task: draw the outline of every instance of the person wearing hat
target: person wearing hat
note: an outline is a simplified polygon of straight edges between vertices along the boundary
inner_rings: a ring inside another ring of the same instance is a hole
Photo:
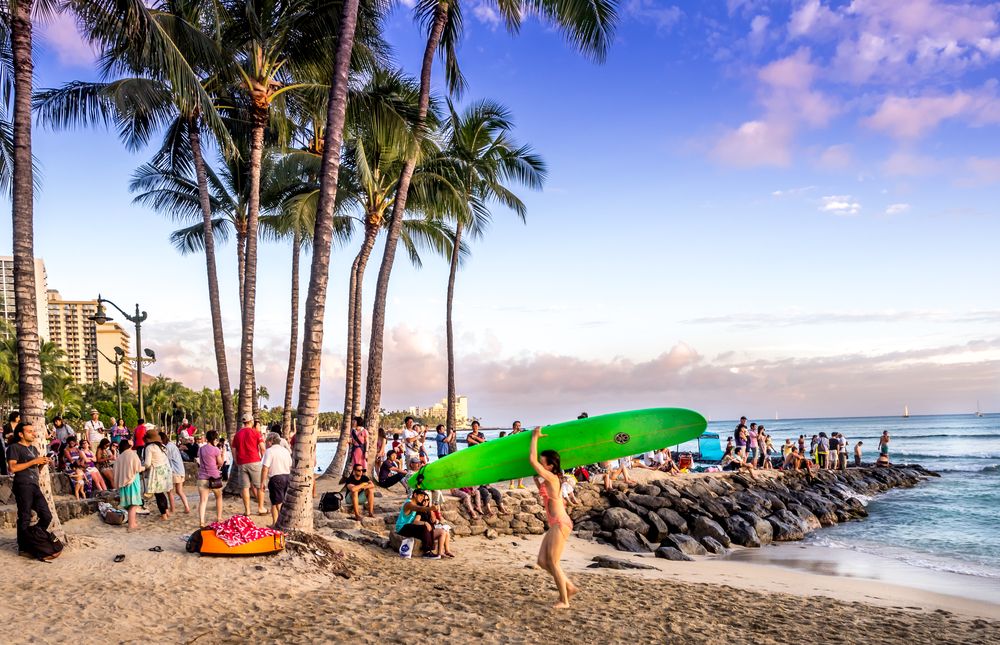
[[[99,418],[99,411],[93,407],[90,411],[91,418],[83,425],[83,436],[90,441],[91,444],[95,446],[100,444],[100,441],[106,437],[106,432],[105,427]]]
[[[162,436],[156,428],[149,428],[145,435],[145,445],[143,464],[146,480],[145,493],[155,495],[157,507],[163,521],[170,518],[168,494],[174,485],[169,460]]]
[[[243,427],[234,435],[231,443],[236,465],[236,474],[239,478],[245,515],[250,515],[250,497],[252,492],[257,501],[257,514],[262,515],[268,515],[268,510],[264,507],[261,477],[261,461],[265,448],[263,439],[260,433],[256,428],[252,416],[244,416],[242,423]]]

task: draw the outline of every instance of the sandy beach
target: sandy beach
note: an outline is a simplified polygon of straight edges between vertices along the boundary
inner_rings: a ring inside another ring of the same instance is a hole
[[[717,642],[782,643],[794,638],[833,643],[1000,643],[1000,605],[852,577],[832,576],[737,560],[701,559],[695,562],[672,562],[618,552],[595,543],[572,537],[562,562],[581,590],[569,612],[551,613],[555,590],[548,575],[533,567],[540,537],[463,538],[454,542],[457,559],[450,561],[403,560],[391,552],[330,538],[328,546],[293,546],[278,556],[238,559],[208,558],[186,553],[184,538],[195,528],[196,516],[180,514],[165,523],[150,515],[141,519],[141,531],[129,534],[92,516],[66,523],[71,545],[58,560],[47,565],[16,556],[13,530],[0,534],[0,552],[7,579],[15,581],[21,598],[45,599],[13,612],[7,603],[8,642],[55,643],[81,639],[100,642],[216,643],[274,642],[301,643],[347,639],[363,643],[411,643],[443,638],[451,642],[528,643],[551,641],[609,643]],[[597,554],[653,565],[656,570],[626,571],[587,568]],[[114,564],[114,556],[123,553],[126,561]],[[226,512],[236,512],[236,503],[229,501]]]

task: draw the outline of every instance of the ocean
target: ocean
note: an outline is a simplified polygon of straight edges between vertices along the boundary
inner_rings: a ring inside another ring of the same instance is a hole
[[[867,501],[870,516],[866,519],[822,529],[811,534],[804,544],[856,553],[923,569],[1000,580],[1000,414],[966,415],[759,420],[773,437],[776,449],[787,437],[796,440],[801,433],[808,439],[821,431],[839,431],[847,437],[853,455],[853,444],[862,440],[866,463],[877,458],[878,439],[884,430],[890,431],[890,459],[895,463],[916,463],[941,474],[912,489],[897,489]],[[337,443],[320,443],[317,452],[318,464],[325,468],[332,458]],[[735,427],[735,421],[712,421],[707,429],[718,432],[723,442]],[[498,436],[499,429],[484,430],[488,440]],[[694,442],[680,449],[697,450]],[[433,453],[433,442],[428,442],[428,450]]]

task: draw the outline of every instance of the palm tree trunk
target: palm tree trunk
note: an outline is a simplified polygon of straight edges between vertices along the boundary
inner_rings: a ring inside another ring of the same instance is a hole
[[[385,434],[379,427],[385,318],[388,286],[398,240],[401,232],[407,197],[416,161],[411,158],[405,163],[398,183],[393,205],[392,218],[386,241],[377,283],[372,317],[366,393],[365,425],[371,436],[377,430],[379,439]],[[447,4],[438,2],[435,12],[435,19],[425,50],[421,69],[418,120],[417,127],[418,131],[424,127],[429,105],[433,61],[447,18]]]
[[[299,291],[299,268],[302,239],[301,230],[297,226],[294,231],[292,255],[291,315],[290,345],[288,367],[286,377],[284,405],[282,423],[282,432],[284,436],[289,437],[292,424],[292,414],[291,409],[298,345]]]
[[[456,396],[454,346],[453,321],[453,308],[454,290],[459,260],[459,254],[462,230],[462,219],[458,216],[456,223],[454,245],[452,251],[449,279],[447,292],[446,315],[446,327],[447,347],[448,379],[446,426],[448,430],[454,431],[456,427],[455,408]]]
[[[237,219],[236,226],[236,241],[238,280],[238,286],[239,292],[238,294],[241,316],[244,309],[245,262],[246,254],[246,240],[245,221],[241,227],[241,223]]]
[[[215,355],[227,435],[232,437],[236,430],[235,412],[233,406],[232,390],[230,384],[221,313],[221,308],[212,222],[212,216],[205,163],[202,154],[200,138],[200,123],[195,116],[189,119],[189,140],[193,155],[199,191],[199,202],[202,210],[204,230],[204,243]]]
[[[345,379],[345,402],[337,449],[333,459],[324,474],[328,476],[338,476],[344,472],[349,446],[349,430],[360,406],[361,342],[362,323],[363,279],[365,268],[377,237],[379,226],[366,225],[366,234],[362,246],[353,262],[349,290],[349,307],[347,359]]]
[[[254,337],[258,225],[260,198],[260,181],[264,131],[267,121],[267,112],[255,111],[250,151],[249,184],[250,189],[248,203],[245,264],[245,277],[243,293],[241,356],[240,361],[241,370],[239,404],[240,419],[253,415],[256,407],[253,349]]]
[[[36,445],[40,455],[46,454],[45,407],[40,356],[41,342],[39,337],[33,242],[33,186],[31,114],[33,64],[32,55],[32,0],[20,0],[12,9],[10,36],[14,70],[13,141],[14,146],[12,212],[13,264],[16,315],[15,320],[18,363],[18,383],[19,403],[22,421],[32,424],[36,430]],[[53,517],[49,529],[65,543],[65,534],[56,511],[48,467],[43,467],[39,475],[39,484]]]
[[[313,527],[312,495],[316,460],[316,428],[319,410],[323,328],[333,232],[333,219],[340,163],[340,154],[347,102],[348,76],[357,20],[359,0],[345,0],[343,5],[328,106],[328,112],[320,179],[320,194],[313,239],[313,253],[306,305],[298,406],[298,433],[294,448],[294,458],[289,489],[276,526],[282,530],[294,529],[311,531]]]

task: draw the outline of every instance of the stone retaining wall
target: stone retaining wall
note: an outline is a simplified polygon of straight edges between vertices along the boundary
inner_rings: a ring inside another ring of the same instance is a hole
[[[656,552],[659,556],[685,560],[686,554],[723,553],[732,543],[753,548],[775,541],[798,540],[817,528],[868,516],[860,496],[871,496],[896,487],[911,487],[933,474],[918,466],[890,468],[860,468],[843,471],[823,471],[808,477],[804,472],[758,471],[752,476],[745,473],[710,473],[673,476],[654,474],[644,483],[629,488],[619,481],[609,493],[593,483],[578,484],[575,492],[581,503],[569,508],[576,536],[615,545],[620,551]],[[483,535],[491,539],[503,535],[543,534],[546,529],[544,510],[533,490],[502,491],[508,514],[471,520],[455,497],[446,496],[442,513],[456,537]],[[399,503],[377,502],[377,516],[356,522],[343,511],[316,514],[316,529],[331,531],[336,537],[385,546],[397,546],[393,531]]]

